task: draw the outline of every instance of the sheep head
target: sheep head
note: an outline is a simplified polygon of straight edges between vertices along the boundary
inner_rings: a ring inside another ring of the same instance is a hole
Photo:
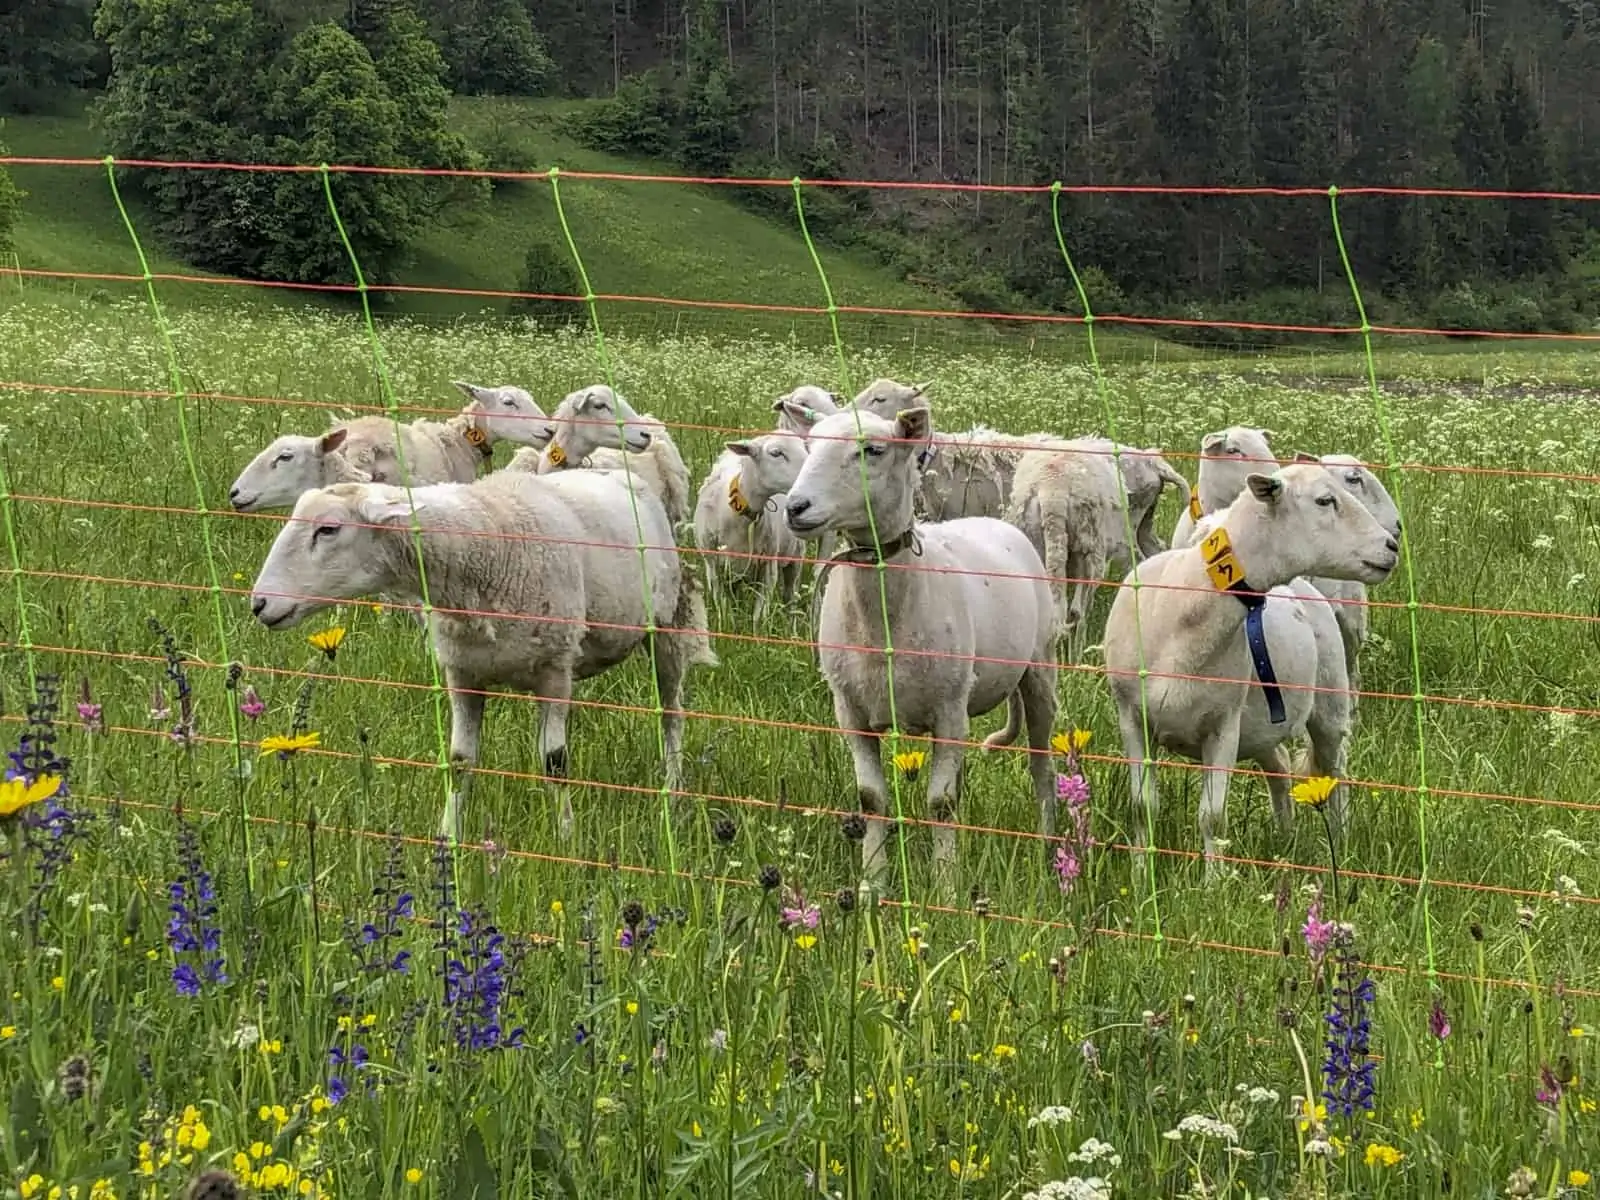
[[[321,436],[285,435],[274,440],[247,465],[232,485],[229,495],[231,506],[240,513],[292,507],[305,491],[339,482],[367,481],[370,476],[349,463],[340,452],[347,437],[347,429],[336,428]]]
[[[272,545],[251,591],[251,613],[270,630],[291,629],[309,616],[338,602],[371,595],[393,587],[392,554],[383,540],[408,533],[412,508],[404,488],[383,484],[346,483],[304,492]],[[427,506],[426,494],[434,489],[422,488],[411,491],[419,515]]]
[[[1352,580],[1371,585],[1383,582],[1399,562],[1398,542],[1332,471],[1320,464],[1294,463],[1269,474],[1253,473],[1246,479],[1246,491],[1217,523],[1227,527],[1236,544],[1248,542],[1243,565],[1255,588],[1271,587],[1299,576]]]
[[[1206,434],[1201,440],[1201,458],[1206,459],[1230,459],[1243,464],[1254,464],[1256,470],[1276,463],[1276,459],[1267,439],[1267,431],[1251,427],[1235,426]]]
[[[1402,521],[1398,507],[1384,485],[1370,469],[1354,456],[1342,454],[1323,455],[1319,460],[1349,491],[1359,499],[1396,541],[1401,537]]]
[[[488,387],[458,380],[452,382],[471,402],[466,411],[474,427],[491,441],[502,440],[515,444],[543,448],[555,434],[555,424],[526,390],[512,385]]]
[[[551,455],[553,461],[576,463],[601,448],[621,449],[637,453],[648,449],[651,439],[651,428],[622,396],[606,385],[600,384],[581,389],[566,396],[553,414],[554,433],[548,441],[549,449],[560,449],[561,458]]]
[[[814,540],[835,529],[856,535],[856,541],[868,541],[875,527],[881,540],[897,536],[911,526],[918,473],[915,457],[931,435],[931,413],[926,407],[913,407],[888,420],[867,410],[849,409],[822,419],[812,430],[807,458],[791,488],[785,512],[789,529],[799,537]]]
[[[802,437],[789,432],[776,432],[745,440],[728,442],[725,447],[743,460],[740,466],[740,490],[751,505],[762,506],[772,497],[789,492],[798,478],[800,471],[808,456],[808,445]]]

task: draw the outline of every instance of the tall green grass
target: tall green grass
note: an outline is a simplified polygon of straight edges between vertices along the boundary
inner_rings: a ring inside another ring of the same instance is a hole
[[[58,751],[71,756],[71,802],[95,816],[71,861],[28,908],[38,851],[9,863],[7,954],[0,960],[0,1082],[12,1108],[0,1149],[11,1182],[28,1194],[170,1196],[207,1163],[251,1173],[260,1192],[309,1195],[855,1196],[1099,1195],[1041,1186],[1090,1175],[1120,1196],[1497,1195],[1524,1163],[1536,1174],[1532,1195],[1559,1195],[1573,1171],[1595,1170],[1595,459],[1600,438],[1583,394],[1555,390],[1535,404],[1456,382],[1437,355],[1385,355],[1410,386],[1385,392],[1402,462],[1404,512],[1417,570],[1430,793],[1419,795],[1404,587],[1376,593],[1366,687],[1351,755],[1355,826],[1340,853],[1341,912],[1332,913],[1321,824],[1303,812],[1292,837],[1278,834],[1258,779],[1231,786],[1227,878],[1205,884],[1195,859],[1194,771],[1162,770],[1158,938],[1150,899],[1120,850],[1131,818],[1104,681],[1089,662],[1061,673],[1062,725],[1091,731],[1092,827],[1099,845],[1069,893],[1051,870],[1016,753],[968,756],[958,890],[953,898],[928,886],[929,830],[915,820],[904,831],[910,871],[872,911],[856,903],[856,848],[840,833],[855,802],[801,607],[752,628],[749,603],[716,604],[720,668],[691,675],[690,796],[663,820],[652,693],[641,659],[583,686],[569,727],[576,819],[568,833],[539,771],[535,714],[524,697],[492,701],[468,844],[444,872],[457,903],[484,906],[505,937],[514,983],[502,1032],[523,1029],[523,1048],[476,1053],[457,1047],[443,1007],[432,838],[442,794],[427,648],[414,623],[381,605],[360,604],[327,615],[348,632],[334,659],[252,621],[245,596],[278,525],[225,511],[228,486],[275,433],[321,428],[323,407],[381,403],[364,332],[350,317],[287,306],[250,313],[175,308],[172,335],[189,389],[286,403],[183,400],[203,497],[192,487],[166,359],[146,306],[72,301],[36,291],[0,307],[0,446],[15,548],[0,552],[0,696],[7,742],[20,733],[30,664],[65,689]],[[922,345],[850,350],[775,341],[619,336],[607,340],[619,387],[676,435],[697,479],[731,430],[768,426],[767,402],[806,380],[850,391],[878,374],[931,379],[940,428],[1106,430],[1095,376],[1082,363]],[[1373,403],[1355,384],[1212,365],[1114,365],[1105,390],[1120,441],[1165,447],[1191,475],[1200,434],[1234,422],[1270,427],[1281,453],[1346,451],[1382,460]],[[451,378],[520,383],[549,405],[600,374],[591,341],[510,324],[381,323],[379,334],[401,404],[443,409],[457,404]],[[1322,915],[1348,921],[1374,983],[1375,1105],[1370,1115],[1304,1114],[1292,1098],[1322,1087],[1324,1017],[1338,979],[1312,969],[1301,932],[1317,888]],[[213,880],[228,983],[179,996],[171,979],[167,885],[192,872],[180,862],[180,817]],[[377,943],[408,970],[362,971],[344,935],[382,918],[391,891],[413,894],[416,919]],[[186,749],[157,620],[174,637],[199,739]],[[234,766],[230,727],[245,687],[266,705]],[[208,521],[223,585],[223,628],[213,614],[199,522]],[[266,735],[318,733],[320,745],[286,759],[256,751]],[[109,731],[81,730],[73,699],[84,679]],[[1541,379],[1583,379],[1592,362],[1553,354]],[[779,907],[815,905],[815,932],[784,930]],[[1473,356],[1509,383],[1526,358]],[[925,817],[917,779],[908,781],[909,815]],[[1436,998],[1451,1031],[1430,1031]]]

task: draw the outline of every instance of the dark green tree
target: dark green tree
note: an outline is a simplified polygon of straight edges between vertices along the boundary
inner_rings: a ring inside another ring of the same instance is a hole
[[[0,3],[0,111],[26,113],[49,108],[57,95],[67,89],[84,87],[93,82],[99,50],[94,41],[93,24],[94,0],[6,0]]]
[[[536,95],[555,77],[555,66],[531,20],[525,0],[430,0],[427,10],[430,29],[449,68],[449,84],[454,92],[479,95]]]
[[[1453,143],[1462,185],[1472,189],[1500,189],[1505,187],[1506,143],[1499,108],[1476,47],[1468,45],[1460,53],[1456,82],[1456,127]],[[1446,254],[1453,257],[1457,273],[1481,278],[1491,273],[1504,256],[1505,211],[1503,201],[1473,198],[1458,200],[1445,208],[1451,217],[1445,230],[1448,238]]]
[[[749,96],[725,54],[719,35],[722,4],[717,0],[697,0],[682,101],[683,123],[681,141],[683,159],[692,169],[710,174],[723,174],[729,171],[744,145],[746,123],[751,107]]]
[[[4,168],[0,166],[0,253],[9,253],[14,249],[13,232],[15,222],[20,210],[22,194],[15,186]],[[0,156],[9,153],[4,143],[0,141]]]
[[[1538,111],[1513,62],[1505,61],[1496,98],[1504,145],[1504,185],[1508,190],[1534,192],[1551,190],[1549,152]],[[1506,232],[1501,265],[1512,278],[1550,271],[1560,259],[1554,231],[1555,207],[1547,200],[1513,200],[1507,202]]]

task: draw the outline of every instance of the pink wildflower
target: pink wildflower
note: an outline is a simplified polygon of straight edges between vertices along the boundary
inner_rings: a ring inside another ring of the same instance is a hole
[[[75,709],[86,732],[95,733],[105,731],[102,706],[93,701],[88,676],[81,678],[80,695]]]
[[[1089,785],[1083,773],[1068,774],[1058,773],[1056,782],[1058,800],[1065,802],[1069,808],[1088,805],[1090,796]]]
[[[1075,882],[1081,874],[1081,864],[1073,848],[1064,842],[1057,847],[1054,862],[1054,868],[1059,877],[1061,892],[1070,892]]]
[[[1312,901],[1302,931],[1308,954],[1314,969],[1320,969],[1332,945],[1337,927],[1337,922],[1320,919],[1320,895]]]
[[[802,900],[795,906],[785,906],[780,909],[780,922],[786,930],[801,927],[810,930],[817,928],[820,921],[820,909],[813,905],[804,904]]]
[[[1535,1099],[1538,1104],[1552,1108],[1556,1108],[1559,1104],[1563,1093],[1563,1086],[1548,1066],[1542,1066],[1540,1074],[1540,1086],[1535,1095]]]
[[[1429,1028],[1434,1037],[1441,1041],[1448,1039],[1451,1033],[1451,1025],[1447,1014],[1440,1000],[1435,996],[1432,1005],[1429,1018]]]
[[[249,719],[253,721],[257,719],[264,713],[266,706],[254,689],[253,685],[247,685],[242,699],[239,706],[241,712]]]

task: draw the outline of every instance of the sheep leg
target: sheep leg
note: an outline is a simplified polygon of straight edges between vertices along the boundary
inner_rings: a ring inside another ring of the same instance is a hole
[[[572,801],[572,789],[568,783],[569,759],[566,728],[570,707],[572,684],[570,672],[552,669],[537,680],[535,690],[539,700],[541,771],[552,784],[556,801],[557,829],[563,839],[571,838],[575,822]]]
[[[1267,774],[1267,784],[1274,816],[1280,832],[1286,835],[1293,830],[1293,807],[1290,795],[1290,778],[1292,766],[1289,756],[1280,744],[1256,758],[1257,763]]]
[[[483,717],[487,696],[479,690],[469,690],[464,682],[447,671],[446,680],[451,706],[451,745],[452,785],[441,821],[440,836],[450,840],[459,840],[461,835],[461,814],[470,793],[472,768],[478,759]]]
[[[1054,837],[1057,799],[1051,749],[1051,741],[1058,705],[1053,671],[1044,666],[1034,666],[1025,671],[1016,694],[1021,700],[1027,724],[1029,749],[1029,770],[1040,815],[1040,831],[1045,839]]]
[[[1358,706],[1361,681],[1359,656],[1367,638],[1368,614],[1364,606],[1350,604],[1339,606],[1338,625],[1344,649],[1349,687],[1349,710],[1353,717]]]
[[[753,616],[754,623],[759,627],[766,613],[777,583],[777,563],[775,559],[763,557],[758,560],[757,595]]]
[[[1226,837],[1227,825],[1226,801],[1231,771],[1236,766],[1241,714],[1237,709],[1201,746],[1201,760],[1204,767],[1199,812],[1199,821],[1205,858],[1205,878],[1209,883],[1219,876],[1216,841]]]
[[[1007,721],[1003,728],[988,735],[983,741],[982,745],[985,752],[1012,745],[1023,726],[1027,711],[1020,689],[1007,696]]]
[[[1155,765],[1146,736],[1142,711],[1139,705],[1118,705],[1118,721],[1130,777],[1130,799],[1132,810],[1130,825],[1131,861],[1133,880],[1136,886],[1146,869],[1146,853],[1144,849],[1148,829],[1152,831],[1158,807],[1158,796]]]
[[[682,744],[684,723],[683,708],[683,686],[689,650],[697,634],[651,634],[648,646],[654,668],[656,686],[662,711],[661,724],[665,759],[663,765],[665,787],[674,792],[682,790],[684,781]]]
[[[956,832],[952,824],[958,811],[964,746],[969,730],[965,696],[937,715],[934,721],[928,793],[930,817],[933,822],[933,860],[935,876],[943,886],[954,887],[956,872]]]
[[[1342,724],[1335,713],[1333,720],[1314,720],[1308,723],[1307,731],[1311,742],[1310,751],[1311,770],[1313,774],[1330,777],[1339,781],[1328,801],[1327,814],[1330,827],[1336,837],[1342,832],[1347,818],[1348,794],[1343,781],[1347,768],[1348,718]]]
[[[854,710],[844,698],[835,695],[836,720],[845,737],[851,754],[860,808],[867,821],[862,848],[862,875],[876,888],[881,885],[887,864],[885,845],[887,839],[886,800],[888,787],[883,768],[881,744],[878,735],[859,732],[865,728],[866,718]]]

